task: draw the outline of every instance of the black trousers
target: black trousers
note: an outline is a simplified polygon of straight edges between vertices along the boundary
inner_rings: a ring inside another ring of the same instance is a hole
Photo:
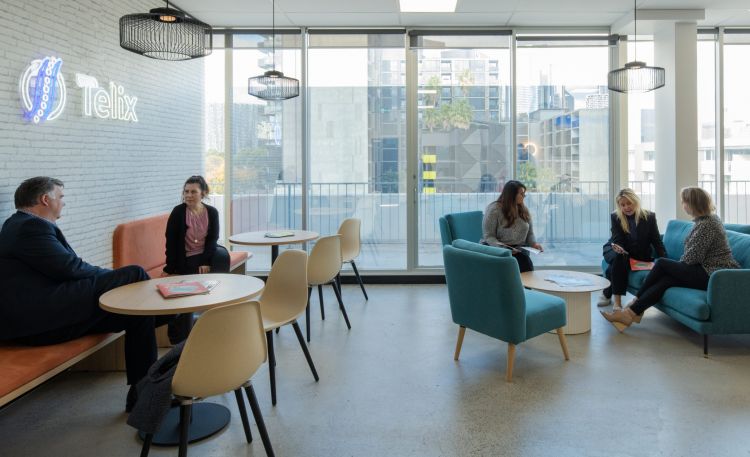
[[[520,252],[512,254],[518,263],[519,269],[521,273],[529,271],[533,271],[534,269],[533,263],[527,251],[518,248]]]
[[[690,265],[686,263],[665,258],[657,259],[653,268],[647,276],[638,292],[636,302],[631,306],[632,311],[639,315],[659,301],[667,289],[671,287],[682,287],[703,290],[707,291],[709,276],[700,264]]]
[[[210,269],[212,273],[228,273],[230,270],[230,257],[228,251],[222,246],[217,246],[217,248],[209,263]],[[202,255],[196,255],[194,256],[190,256],[186,258],[185,269],[178,274],[198,274],[198,267],[205,264],[201,262]]]
[[[144,376],[151,365],[157,358],[157,350],[154,330],[155,326],[163,325],[174,318],[174,316],[135,316],[115,314],[102,310],[98,305],[98,297],[108,291],[120,286],[149,279],[148,274],[139,266],[128,266],[105,272],[95,278],[94,288],[97,301],[92,308],[92,314],[86,321],[40,334],[16,339],[19,343],[36,346],[62,343],[86,335],[100,333],[125,331],[125,356],[127,379],[128,384],[135,384]]]
[[[611,285],[603,291],[603,295],[609,299],[612,295],[626,295],[628,282],[628,277],[631,270],[628,256],[621,254],[617,254],[612,263],[609,263],[607,268],[605,271],[605,277],[610,281]]]

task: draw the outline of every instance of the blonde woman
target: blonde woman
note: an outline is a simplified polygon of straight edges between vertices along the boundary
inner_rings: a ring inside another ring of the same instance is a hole
[[[666,252],[658,228],[655,213],[649,211],[642,208],[640,200],[636,193],[627,187],[618,192],[615,199],[616,209],[611,215],[611,236],[609,240],[604,246],[604,258],[608,265],[605,271],[605,277],[610,280],[611,286],[604,290],[599,300],[598,306],[606,306],[610,304],[610,299],[614,298],[614,309],[622,308],[622,298],[626,293],[630,268],[629,258],[646,261],[653,261],[652,252],[655,252],[657,257],[666,257]]]
[[[660,300],[666,290],[671,287],[680,287],[707,290],[710,275],[717,270],[739,268],[739,265],[732,256],[724,227],[719,217],[712,213],[715,209],[708,192],[698,187],[686,187],[681,190],[682,206],[686,213],[693,217],[694,225],[684,242],[684,252],[679,261],[666,258],[658,258],[654,267],[649,273],[635,297],[624,310],[616,310],[610,313],[601,314],[621,332],[634,322],[640,322],[642,313]]]

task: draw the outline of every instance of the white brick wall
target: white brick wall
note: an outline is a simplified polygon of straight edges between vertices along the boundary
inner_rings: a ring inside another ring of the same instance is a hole
[[[202,143],[203,63],[201,59],[179,62],[157,61],[124,50],[119,47],[119,17],[126,14],[147,12],[151,8],[163,6],[159,1],[132,0],[114,1],[68,0],[3,0],[0,4],[0,222],[14,212],[13,193],[21,180],[38,175],[48,175],[64,180],[67,205],[59,224],[72,246],[85,261],[102,266],[111,266],[111,246],[113,227],[122,222],[167,211],[180,201],[181,185],[187,177],[202,172]],[[36,126],[23,120],[18,88],[20,75],[31,61],[46,56],[63,58],[62,70],[68,91],[68,100],[64,111],[59,118]],[[77,71],[96,77],[101,87],[107,87],[111,80],[125,87],[126,94],[139,97],[136,108],[139,123],[84,117],[82,113],[82,91],[74,84]]]

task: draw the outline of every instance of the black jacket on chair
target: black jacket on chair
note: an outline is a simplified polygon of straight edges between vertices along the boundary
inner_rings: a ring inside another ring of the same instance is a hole
[[[42,333],[87,321],[98,308],[98,297],[94,289],[95,279],[99,274],[109,271],[87,263],[77,256],[66,240],[57,225],[44,219],[18,211],[6,220],[0,232],[0,340],[19,338]]]
[[[611,251],[611,244],[614,243],[624,248],[629,254],[630,258],[646,261],[650,261],[654,258],[653,254],[655,253],[657,257],[666,257],[666,251],[659,232],[655,215],[653,212],[649,212],[645,221],[641,221],[636,225],[637,235],[636,241],[623,230],[616,213],[614,211],[611,215],[611,237],[604,246],[604,252],[605,260],[609,263],[613,262],[607,258],[607,252]]]
[[[166,229],[166,264],[164,268],[165,272],[171,274],[181,274],[186,268],[186,260],[185,239],[187,228],[185,221],[186,217],[187,205],[183,203],[173,209],[168,219]],[[209,265],[216,251],[219,234],[219,217],[217,209],[209,205],[204,204],[208,214],[208,230],[205,241],[204,251],[201,255],[204,260],[204,265]]]

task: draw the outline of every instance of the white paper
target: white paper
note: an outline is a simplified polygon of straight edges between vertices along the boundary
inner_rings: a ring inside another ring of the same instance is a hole
[[[538,254],[543,251],[541,251],[538,249],[528,246],[520,246],[520,248],[525,250],[533,254]]]
[[[550,274],[543,278],[547,281],[552,282],[562,287],[568,287],[589,286],[594,284],[591,281],[587,279],[574,276],[559,274]]]

